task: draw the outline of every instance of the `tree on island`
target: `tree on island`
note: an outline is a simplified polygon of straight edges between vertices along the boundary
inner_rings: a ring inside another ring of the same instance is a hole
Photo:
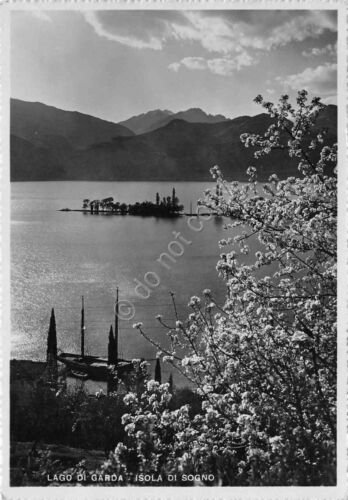
[[[83,210],[87,210],[89,209],[92,214],[99,214],[99,211],[125,215],[127,214],[132,215],[155,216],[165,217],[172,216],[177,216],[183,210],[184,206],[179,204],[179,200],[175,194],[175,189],[173,188],[172,196],[163,197],[162,202],[159,193],[156,193],[156,202],[145,201],[127,205],[126,203],[114,202],[114,198],[112,197],[105,198],[101,200],[93,200],[91,201],[87,199],[83,200]]]
[[[113,209],[114,203],[114,198],[112,197],[108,197],[101,200],[102,208],[104,210],[110,211]]]
[[[337,303],[336,270],[337,181],[336,177],[337,145],[325,145],[325,133],[315,129],[316,118],[323,108],[319,98],[308,100],[306,90],[297,95],[297,106],[293,107],[285,94],[276,106],[259,96],[255,100],[275,119],[264,135],[244,134],[242,140],[246,147],[254,147],[256,159],[280,148],[298,159],[299,176],[280,181],[274,173],[263,187],[257,183],[257,168],[248,167],[249,184],[228,183],[216,166],[211,170],[219,192],[206,192],[205,206],[224,214],[236,213],[239,217],[228,226],[233,236],[219,242],[222,247],[231,247],[218,261],[218,270],[226,284],[227,302],[220,308],[208,289],[203,292],[204,300],[193,296],[189,304],[193,312],[185,322],[177,318],[176,325],[167,332],[172,343],[169,349],[151,341],[164,355],[163,359],[185,375],[202,399],[201,413],[191,416],[187,404],[176,410],[169,409],[171,397],[168,385],[149,381],[141,397],[131,393],[123,399],[129,410],[122,419],[128,441],[119,444],[104,466],[105,472],[140,471],[144,473],[215,474],[215,484],[235,486],[336,485],[336,319]],[[141,334],[149,338],[141,324],[135,324]]]
[[[126,203],[122,203],[121,205],[120,203],[120,210],[121,214],[126,214],[128,210],[128,207]]]

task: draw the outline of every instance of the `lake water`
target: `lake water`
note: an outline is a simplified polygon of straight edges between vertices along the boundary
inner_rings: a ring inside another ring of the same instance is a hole
[[[174,291],[180,316],[184,319],[191,312],[186,306],[192,295],[201,295],[203,288],[210,288],[219,302],[224,303],[225,287],[215,269],[220,253],[218,241],[225,236],[224,219],[217,218],[207,221],[194,219],[190,228],[188,217],[170,219],[147,217],[87,215],[79,212],[60,212],[61,207],[80,208],[84,198],[97,199],[113,196],[117,201],[129,203],[137,201],[154,200],[157,192],[162,196],[171,195],[173,183],[121,182],[28,182],[11,184],[11,260],[12,357],[45,360],[47,333],[51,308],[55,309],[59,349],[78,353],[80,346],[80,323],[81,295],[85,297],[86,346],[89,354],[106,356],[109,327],[114,321],[115,289],[119,287],[120,301],[127,301],[121,311],[125,317],[120,323],[120,352],[126,358],[143,357],[152,360],[157,352],[132,326],[135,322],[142,321],[146,332],[159,342],[166,341],[166,333],[154,317],[160,313],[170,324],[174,324],[174,314],[169,292]],[[175,183],[176,193],[188,211],[210,183]],[[150,297],[144,298],[138,295],[149,295],[148,291],[136,287],[148,272],[157,274],[146,275],[151,279],[159,281],[159,285],[150,289]],[[174,261],[163,258],[161,263],[156,261],[164,251],[168,254],[168,244],[176,256]],[[171,243],[181,238],[181,246]]]
[[[130,203],[147,200],[155,200],[156,192],[163,196],[170,196],[174,185],[178,197],[188,212],[192,201],[194,211],[198,200],[206,188],[215,186],[208,183],[187,182],[183,183],[148,182],[27,182],[11,183],[11,356],[20,359],[44,360],[46,355],[47,335],[51,310],[54,306],[57,326],[58,348],[64,351],[80,352],[80,330],[81,296],[85,299],[86,349],[88,354],[107,356],[109,326],[114,323],[115,288],[119,286],[120,311],[123,318],[120,322],[119,345],[120,354],[128,359],[140,357],[153,361],[157,351],[131,326],[136,322],[143,322],[146,333],[160,343],[166,343],[166,331],[155,318],[159,313],[169,325],[175,325],[175,316],[169,291],[174,292],[180,319],[185,319],[191,311],[187,306],[191,295],[201,295],[204,288],[210,288],[217,302],[222,305],[225,300],[225,285],[215,269],[220,255],[219,240],[232,235],[223,228],[228,219],[213,217],[209,220],[185,217],[174,218],[92,215],[79,212],[60,212],[60,208],[80,209],[84,198],[97,199],[113,196],[116,201]],[[144,282],[145,275],[157,286],[146,289],[136,286]],[[176,257],[158,260],[163,252],[170,255],[169,248]],[[165,381],[169,371],[163,367]]]

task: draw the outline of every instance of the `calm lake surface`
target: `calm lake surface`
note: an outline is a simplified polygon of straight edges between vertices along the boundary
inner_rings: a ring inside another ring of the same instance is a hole
[[[170,219],[146,217],[89,215],[78,212],[59,212],[60,208],[81,208],[83,198],[98,199],[113,196],[116,201],[129,203],[155,199],[157,191],[162,196],[170,196],[174,185],[178,197],[188,212],[191,200],[194,206],[210,183],[84,182],[26,182],[11,184],[11,260],[12,357],[43,360],[46,354],[46,340],[51,308],[55,309],[59,350],[79,353],[81,296],[85,298],[86,344],[88,354],[106,356],[109,329],[114,320],[115,289],[119,287],[120,301],[127,301],[121,311],[126,318],[120,322],[120,352],[126,358],[155,358],[156,350],[131,325],[141,320],[147,333],[159,342],[166,341],[166,333],[155,318],[158,313],[172,326],[175,322],[169,291],[174,291],[180,316],[185,319],[190,312],[187,303],[192,295],[201,295],[204,288],[211,288],[217,301],[224,303],[225,287],[215,268],[220,254],[218,241],[228,235],[224,227],[227,219],[217,218],[207,221],[201,220],[202,231],[195,231],[188,225],[188,217]],[[175,243],[171,247],[174,253],[182,253],[174,262],[166,260],[168,268],[156,261],[175,239],[177,232],[191,244],[182,242],[183,253]],[[137,280],[144,283],[144,274],[154,272],[159,278],[159,285],[150,289],[150,296],[144,299],[138,295]],[[196,218],[192,225],[200,227]]]

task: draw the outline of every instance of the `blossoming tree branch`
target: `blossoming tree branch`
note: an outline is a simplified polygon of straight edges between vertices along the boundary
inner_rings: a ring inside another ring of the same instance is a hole
[[[300,91],[294,107],[286,94],[275,104],[266,101],[260,96],[255,99],[273,119],[273,123],[263,135],[243,134],[242,143],[255,149],[255,166],[248,167],[249,183],[227,182],[217,166],[211,171],[219,189],[207,193],[203,203],[216,212],[231,217],[226,229],[232,234],[219,244],[226,249],[216,267],[226,285],[226,302],[221,306],[217,304],[208,289],[204,291],[203,298],[193,297],[188,306],[193,310],[186,320],[179,319],[173,300],[177,322],[167,326],[159,316],[158,321],[168,330],[169,347],[157,344],[140,324],[136,325],[140,333],[156,346],[165,360],[186,376],[202,399],[201,412],[192,417],[188,404],[174,411],[170,409],[170,393],[168,385],[149,381],[143,395],[129,394],[124,398],[129,410],[122,418],[128,437],[127,442],[120,444],[104,466],[107,472],[138,471],[143,473],[192,474],[212,473],[218,485],[335,485],[336,399],[336,257],[337,181],[336,176],[337,144],[327,144],[325,130],[317,130],[316,120],[324,107],[319,98],[309,99],[306,91]],[[257,162],[279,148],[298,160],[298,176],[280,179],[274,174],[264,186],[257,182]]]

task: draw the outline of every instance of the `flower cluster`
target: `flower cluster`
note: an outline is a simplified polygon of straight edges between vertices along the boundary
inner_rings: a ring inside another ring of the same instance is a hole
[[[205,203],[217,212],[231,217],[227,227],[231,235],[220,244],[228,248],[216,266],[226,285],[226,302],[221,309],[213,299],[210,290],[204,290],[204,300],[193,296],[189,304],[193,311],[186,322],[177,321],[176,327],[169,332],[172,348],[166,354],[174,365],[196,388],[202,400],[201,412],[191,419],[187,406],[170,412],[168,387],[152,382],[140,398],[128,395],[131,409],[124,422],[130,440],[126,459],[123,450],[116,450],[113,460],[129,469],[132,456],[137,471],[170,473],[176,470],[197,473],[210,471],[219,485],[335,485],[336,399],[336,310],[337,304],[336,271],[337,188],[335,170],[337,147],[325,143],[325,133],[315,129],[315,121],[323,107],[318,97],[308,102],[306,90],[298,93],[296,108],[289,104],[289,96],[282,96],[278,105],[266,102],[259,95],[256,99],[275,121],[264,135],[246,134],[241,137],[246,147],[257,147],[256,158],[269,154],[275,149],[282,149],[298,160],[299,176],[281,180],[274,173],[264,187],[257,183],[257,167],[249,167],[250,184],[244,185],[225,181],[219,169],[214,166],[212,173],[219,187],[223,186],[225,195],[218,198],[207,192]],[[181,359],[176,352],[185,352]]]

